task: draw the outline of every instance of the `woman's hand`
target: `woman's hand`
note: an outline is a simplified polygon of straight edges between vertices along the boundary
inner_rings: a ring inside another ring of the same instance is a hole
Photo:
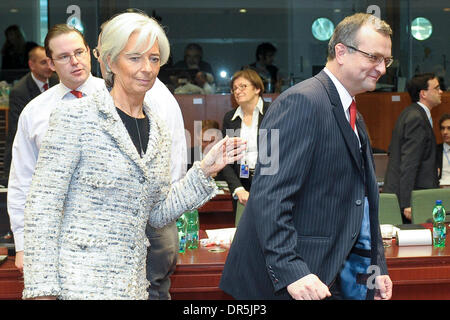
[[[17,251],[16,254],[15,263],[16,269],[17,267],[22,274],[23,272],[23,260],[24,252],[23,250],[21,251]]]
[[[202,171],[208,176],[212,176],[216,174],[223,169],[226,165],[234,162],[239,160],[243,157],[243,153],[246,149],[246,141],[238,137],[230,138],[227,136],[216,144],[211,149],[206,155],[203,159],[200,164]]]

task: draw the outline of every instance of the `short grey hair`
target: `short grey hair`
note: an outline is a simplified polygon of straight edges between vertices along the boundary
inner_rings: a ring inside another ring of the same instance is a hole
[[[126,45],[132,33],[139,32],[139,36],[135,47],[143,53],[150,49],[157,40],[160,53],[160,65],[162,66],[168,61],[170,53],[170,45],[167,37],[161,25],[154,19],[143,13],[131,12],[127,12],[116,15],[108,21],[102,24],[100,37],[99,38],[98,49],[100,53],[100,58],[105,66],[106,71],[105,80],[108,85],[112,86],[114,80],[114,76],[108,64],[108,56],[111,62],[115,61],[120,53]],[[150,43],[145,49],[144,44],[150,36]]]
[[[335,58],[335,46],[339,43],[357,48],[359,44],[356,38],[357,33],[363,25],[369,25],[373,27],[376,31],[386,36],[392,36],[392,30],[390,26],[384,21],[377,17],[371,14],[363,13],[357,13],[343,19],[337,26],[328,44],[328,55],[327,60],[330,61]]]

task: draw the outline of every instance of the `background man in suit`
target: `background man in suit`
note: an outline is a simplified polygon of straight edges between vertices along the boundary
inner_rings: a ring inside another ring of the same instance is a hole
[[[21,78],[14,86],[11,90],[9,100],[8,133],[6,144],[5,159],[5,171],[8,176],[11,159],[11,152],[12,144],[17,128],[17,124],[19,116],[26,104],[41,93],[58,83],[58,79],[51,68],[50,68],[48,59],[45,53],[45,48],[41,46],[35,46],[29,53],[29,58],[28,63],[30,70],[30,72]]]
[[[11,153],[12,145],[17,129],[17,124],[19,116],[26,104],[32,100],[32,99],[52,86],[58,83],[58,78],[49,67],[48,59],[45,54],[45,49],[41,46],[36,46],[28,52],[28,63],[30,71],[18,81],[10,91],[9,101],[8,132],[6,142],[4,164],[5,177],[4,182],[7,186],[11,162]],[[9,233],[1,238],[12,238],[12,232],[7,232]]]
[[[23,260],[24,236],[23,232],[25,203],[38,157],[42,141],[47,131],[50,114],[61,102],[76,99],[93,93],[105,86],[104,81],[91,75],[91,67],[90,50],[83,36],[79,31],[64,24],[59,24],[54,26],[49,30],[45,39],[45,49],[52,70],[56,71],[61,82],[39,95],[28,103],[19,116],[16,135],[13,142],[11,168],[9,178],[7,200],[7,206],[14,238],[16,254],[16,267],[23,270]]]
[[[392,63],[391,50],[391,29],[386,23],[375,17],[367,14],[356,14],[346,18],[337,27],[329,43],[327,67],[317,75],[294,86],[282,93],[271,105],[261,125],[261,129],[266,129],[268,142],[273,134],[279,133],[279,145],[270,144],[270,153],[279,152],[279,170],[271,175],[261,173],[264,168],[263,162],[259,160],[252,186],[252,191],[229,252],[220,285],[223,290],[238,299],[307,299],[346,298],[391,299],[392,283],[388,276],[378,219],[378,192],[369,140],[363,120],[347,113],[356,94],[375,89],[377,80],[386,72],[386,68]],[[368,263],[378,272],[368,277]],[[357,122],[353,130],[348,118]]]
[[[403,223],[411,223],[411,190],[436,188],[439,186],[436,162],[436,141],[432,126],[431,110],[441,103],[441,92],[438,79],[431,73],[415,75],[407,84],[407,89],[413,103],[403,110],[396,122],[388,152],[389,160],[384,182],[383,192],[397,194],[402,214]]]
[[[440,186],[450,186],[450,113],[446,113],[441,116],[439,122],[440,132],[442,137],[443,143],[437,145],[437,151],[436,156],[438,171],[438,177],[440,180],[439,182]]]

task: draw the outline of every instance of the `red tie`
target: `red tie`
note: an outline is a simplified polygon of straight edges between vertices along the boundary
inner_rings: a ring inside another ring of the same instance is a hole
[[[82,98],[83,94],[82,96],[82,92],[76,90],[73,90],[69,92],[72,93],[75,97],[80,98]]]
[[[354,100],[352,100],[352,102],[350,106],[350,124],[352,128],[352,130],[355,130],[356,112],[356,104]]]
[[[46,91],[48,88],[48,83],[45,83],[43,86],[44,91]]]

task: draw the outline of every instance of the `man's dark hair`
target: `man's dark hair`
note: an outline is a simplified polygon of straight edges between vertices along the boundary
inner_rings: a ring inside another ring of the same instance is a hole
[[[52,59],[52,53],[50,47],[49,49],[49,44],[50,40],[58,36],[63,34],[67,34],[73,32],[78,33],[83,40],[85,47],[88,48],[88,45],[82,33],[78,30],[77,29],[66,24],[57,24],[52,27],[51,27],[46,36],[44,41],[44,45],[47,57],[51,59]]]
[[[276,47],[270,43],[267,42],[259,44],[256,50],[256,58],[257,62],[259,60],[259,56],[261,56],[265,57],[267,54],[272,53],[276,53],[277,51]]]
[[[450,120],[450,114],[448,113],[444,113],[441,117],[439,121],[439,127],[441,128],[442,123],[447,120]]]
[[[408,82],[406,87],[409,94],[411,98],[412,102],[418,102],[420,99],[420,91],[423,90],[427,90],[428,88],[428,81],[433,79],[437,77],[432,73],[423,73],[421,74],[417,74]]]
[[[203,52],[202,48],[199,44],[195,43],[189,43],[185,48],[185,54],[188,50],[192,50],[193,49],[199,51],[199,52],[202,57]]]

